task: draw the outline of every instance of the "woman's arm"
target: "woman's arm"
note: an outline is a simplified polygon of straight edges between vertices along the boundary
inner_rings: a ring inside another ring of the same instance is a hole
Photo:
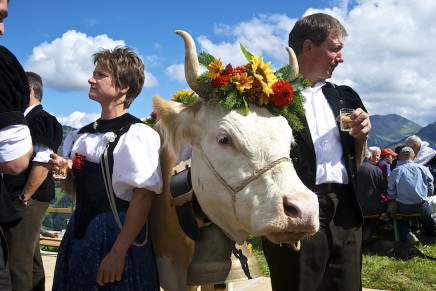
[[[121,280],[121,276],[123,271],[125,258],[128,249],[135,239],[147,220],[148,214],[150,210],[154,193],[151,191],[141,188],[134,188],[132,199],[129,206],[124,224],[121,231],[116,240],[111,250],[102,261],[99,268],[96,281],[101,287],[105,284]]]

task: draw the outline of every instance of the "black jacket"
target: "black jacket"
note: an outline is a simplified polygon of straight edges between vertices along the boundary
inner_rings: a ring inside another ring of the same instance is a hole
[[[44,111],[42,105],[37,105],[25,116],[31,133],[33,145],[38,144],[42,144],[48,147],[56,153],[62,142],[63,136],[63,131],[62,126],[55,117]],[[12,199],[17,196],[24,186],[30,174],[33,165],[32,161],[35,155],[34,153],[26,171],[17,176],[4,175],[6,185]],[[50,174],[44,181],[31,198],[41,201],[49,201],[55,198],[55,189],[54,182]]]

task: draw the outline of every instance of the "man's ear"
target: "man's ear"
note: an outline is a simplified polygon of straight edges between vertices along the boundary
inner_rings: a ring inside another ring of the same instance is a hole
[[[303,47],[302,49],[303,53],[311,53],[313,49],[314,45],[312,41],[308,39],[303,42]]]

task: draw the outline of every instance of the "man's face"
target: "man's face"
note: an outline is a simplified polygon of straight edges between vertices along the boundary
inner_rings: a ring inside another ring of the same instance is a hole
[[[318,81],[322,81],[326,79],[331,78],[334,70],[338,64],[343,62],[342,49],[344,45],[344,38],[341,36],[334,36],[330,35],[319,47],[313,45],[313,57],[311,61],[312,65],[312,80]]]
[[[8,0],[0,0],[0,35],[3,35],[4,33],[4,20],[8,15]]]
[[[393,160],[393,156],[390,154],[386,154],[384,157],[384,161],[388,164],[392,164]]]

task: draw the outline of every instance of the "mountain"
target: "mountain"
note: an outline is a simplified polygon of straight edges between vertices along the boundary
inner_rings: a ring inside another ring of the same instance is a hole
[[[397,114],[390,114],[386,115],[374,115],[370,116],[372,128],[368,140],[368,146],[377,146],[381,148],[385,148],[388,147],[392,149],[399,145],[402,145],[407,137],[413,135],[417,135],[424,141],[434,144],[436,143],[436,122],[423,127]]]

